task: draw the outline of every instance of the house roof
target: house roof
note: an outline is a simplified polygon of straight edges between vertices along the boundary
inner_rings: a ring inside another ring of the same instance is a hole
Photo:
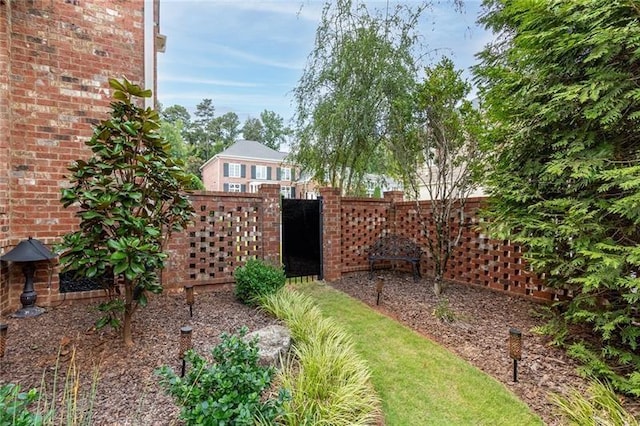
[[[225,150],[217,154],[211,158],[201,166],[201,170],[209,163],[216,158],[238,158],[256,160],[277,162],[279,163],[283,161],[287,155],[287,153],[277,151],[272,149],[257,141],[245,140],[237,140],[235,143]]]

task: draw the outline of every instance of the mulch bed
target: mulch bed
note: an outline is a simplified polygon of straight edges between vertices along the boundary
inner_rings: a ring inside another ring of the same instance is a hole
[[[25,389],[40,387],[43,381],[51,389],[55,377],[62,381],[73,357],[85,392],[89,391],[94,370],[98,372],[98,386],[94,400],[94,425],[179,425],[177,418],[179,409],[160,386],[154,370],[163,365],[168,365],[179,371],[181,364],[178,355],[180,327],[186,325],[193,326],[193,346],[200,354],[207,354],[220,340],[220,334],[236,332],[243,325],[252,331],[277,322],[265,314],[237,302],[230,288],[197,294],[192,319],[182,293],[152,297],[148,307],[136,313],[134,324],[135,347],[125,348],[116,332],[106,330],[96,330],[91,326],[99,316],[94,304],[67,304],[51,308],[39,317],[26,319],[2,318],[2,323],[9,323],[9,337],[6,355],[0,362],[0,383],[17,382]],[[564,392],[571,387],[584,388],[586,383],[576,374],[576,364],[559,349],[548,346],[546,340],[530,331],[542,322],[530,315],[538,305],[524,299],[482,289],[452,284],[447,287],[443,295],[456,319],[452,322],[440,322],[433,313],[439,301],[432,292],[430,283],[426,278],[414,283],[411,274],[388,271],[379,271],[385,282],[380,303],[377,307],[375,286],[366,273],[353,274],[330,284],[438,342],[503,383],[524,401],[550,425],[560,424],[546,396],[550,392]],[[512,362],[508,355],[508,332],[512,326],[523,332],[523,357],[519,364],[519,382],[513,383]]]
[[[501,382],[527,404],[549,425],[561,425],[553,406],[546,397],[552,392],[565,394],[572,388],[583,390],[587,387],[586,381],[576,373],[578,364],[560,349],[549,345],[548,339],[533,332],[533,328],[545,322],[536,314],[542,305],[523,298],[481,288],[449,283],[440,298],[435,296],[431,281],[424,278],[415,283],[410,273],[389,271],[377,271],[374,281],[369,279],[368,273],[356,273],[342,278],[331,285],[415,330],[437,342]],[[523,341],[522,358],[518,364],[518,382],[513,382],[513,361],[509,356],[508,341],[510,328],[521,329]],[[439,305],[447,306],[456,318],[453,322],[439,321],[434,312]],[[384,283],[379,305],[376,305],[377,299],[376,285],[377,277],[381,277]],[[627,400],[628,409],[638,412],[638,401]]]
[[[63,380],[75,350],[75,364],[80,372],[84,391],[89,392],[94,371],[98,370],[98,386],[94,400],[94,425],[179,425],[178,417],[179,409],[159,384],[159,377],[153,372],[160,366],[169,365],[179,374],[182,362],[178,359],[180,327],[190,325],[193,329],[192,339],[194,349],[203,355],[209,354],[212,347],[219,343],[221,333],[233,333],[245,325],[252,331],[278,322],[265,314],[236,301],[232,291],[227,289],[196,295],[192,319],[183,294],[154,296],[147,307],[138,311],[134,318],[134,347],[125,347],[119,335],[106,329],[98,331],[91,326],[99,316],[94,304],[64,305],[49,309],[39,317],[23,319],[3,318],[2,322],[9,324],[9,339],[5,358],[0,363],[0,383],[11,382],[20,384],[23,389],[41,386],[43,378],[51,390],[57,369],[58,380]]]

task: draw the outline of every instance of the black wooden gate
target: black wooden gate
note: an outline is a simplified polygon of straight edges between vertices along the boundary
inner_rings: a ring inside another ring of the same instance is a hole
[[[316,200],[294,199],[282,199],[282,254],[286,277],[297,277],[316,276],[322,280],[322,198]]]

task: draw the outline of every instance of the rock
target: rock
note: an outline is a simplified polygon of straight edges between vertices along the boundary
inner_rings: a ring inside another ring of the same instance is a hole
[[[265,365],[279,367],[281,357],[285,357],[291,346],[291,336],[290,332],[286,327],[279,325],[271,325],[248,334],[244,337],[245,341],[252,341],[257,335],[258,339],[257,344],[260,358],[259,363]]]

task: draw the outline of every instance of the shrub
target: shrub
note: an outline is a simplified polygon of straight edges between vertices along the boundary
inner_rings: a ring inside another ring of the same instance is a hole
[[[12,383],[0,385],[0,425],[27,426],[38,426],[44,424],[45,418],[41,415],[29,411],[29,406],[39,400],[39,394],[36,389],[32,389],[27,392],[20,392],[20,386]]]
[[[276,398],[262,399],[263,392],[269,388],[274,374],[274,368],[260,366],[256,341],[246,342],[241,338],[247,333],[247,327],[242,327],[237,334],[229,335],[223,333],[221,343],[212,349],[214,364],[208,366],[205,359],[191,350],[185,356],[190,367],[184,378],[178,376],[167,366],[162,367],[157,371],[161,378],[161,382],[182,407],[181,417],[189,425],[252,425],[259,419],[268,423],[273,421],[281,412],[281,405],[287,396],[282,390]]]
[[[243,266],[235,270],[234,275],[236,281],[235,292],[236,297],[242,302],[249,305],[258,305],[257,298],[274,293],[284,286],[286,280],[283,269],[267,264],[261,260],[255,259],[251,259]]]
[[[455,312],[450,307],[448,299],[440,299],[437,304],[433,311],[433,314],[439,321],[444,322],[452,323],[457,320],[457,316]]]

